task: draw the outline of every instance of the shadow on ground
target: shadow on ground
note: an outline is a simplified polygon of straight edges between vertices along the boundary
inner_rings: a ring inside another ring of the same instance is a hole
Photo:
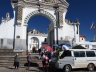
[[[36,63],[31,62],[30,65],[30,67],[38,67],[40,66]],[[27,67],[28,65],[28,63],[26,63],[23,65]]]
[[[10,67],[6,67],[5,68],[10,69],[14,69],[16,68]]]
[[[49,72],[61,72],[61,70],[57,69],[52,69],[48,68],[48,71]],[[39,67],[39,70],[42,71],[43,71],[43,67]],[[45,68],[44,67],[44,72],[47,72],[47,69]]]
[[[39,65],[36,63],[31,62],[30,65],[30,67],[35,67],[39,68]],[[26,68],[28,65],[28,63],[23,64],[25,65],[18,67],[21,68]],[[12,66],[7,67],[9,66],[5,67],[5,68],[10,69],[16,69],[14,68],[16,67]]]

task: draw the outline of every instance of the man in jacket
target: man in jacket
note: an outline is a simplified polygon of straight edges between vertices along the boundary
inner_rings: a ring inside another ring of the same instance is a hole
[[[28,66],[28,70],[29,69],[32,58],[30,52],[27,57]]]

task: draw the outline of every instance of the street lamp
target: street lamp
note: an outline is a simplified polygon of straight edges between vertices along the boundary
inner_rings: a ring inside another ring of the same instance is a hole
[[[14,5],[14,30],[13,43],[13,49],[15,49],[15,35],[17,22],[17,6],[18,0],[11,0],[11,1]]]
[[[57,41],[56,39],[57,46],[58,44],[58,33],[59,21],[59,6],[57,2],[54,6],[56,14],[56,33],[57,37],[56,35],[57,39],[56,37]]]
[[[76,34],[78,34],[78,26],[80,24],[79,22],[77,19],[75,23],[72,23],[73,26],[74,26],[74,38],[73,39],[75,44],[76,43]],[[73,43],[73,41],[72,42]],[[76,29],[77,28],[77,29]],[[76,30],[77,30],[77,31]]]
[[[80,24],[78,20],[76,20],[76,21],[77,33],[78,35],[78,25]]]
[[[72,47],[74,44],[75,41],[76,43],[75,34],[75,26],[76,24],[72,22],[72,24],[74,28],[74,38],[72,40]]]

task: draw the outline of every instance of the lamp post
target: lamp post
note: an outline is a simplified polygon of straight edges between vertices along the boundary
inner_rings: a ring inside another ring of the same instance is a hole
[[[75,25],[77,24],[73,23],[72,23],[74,30],[74,38],[72,40],[72,47],[76,41],[75,36]]]
[[[78,20],[75,21],[77,22],[72,24],[74,27],[74,43],[76,43],[76,33],[77,35],[79,31],[78,30],[78,25],[80,24]],[[76,30],[77,27],[77,32]]]
[[[59,7],[57,2],[54,6],[56,14],[56,36],[57,34],[56,38],[57,36],[56,40],[57,46],[58,44],[58,33],[59,21]]]
[[[77,18],[76,23],[76,27],[77,29],[76,33],[78,37],[78,41],[75,42],[79,42],[79,24],[80,24]]]
[[[15,34],[16,30],[17,18],[17,9],[18,7],[17,6],[18,0],[11,0],[11,1],[14,5],[14,32],[13,36],[14,34],[13,39],[13,49],[15,49]]]

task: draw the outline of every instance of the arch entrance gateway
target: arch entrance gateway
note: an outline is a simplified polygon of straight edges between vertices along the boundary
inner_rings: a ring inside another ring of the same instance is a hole
[[[15,20],[14,25],[14,44],[13,46],[14,50],[25,50],[23,51],[27,50],[27,26],[29,24],[27,24],[30,18],[35,15],[42,15],[48,18],[51,22],[51,23],[48,27],[48,43],[49,45],[56,44],[58,40],[59,39],[57,29],[58,31],[58,27],[61,28],[62,28],[63,25],[65,21],[65,17],[67,10],[67,9],[69,5],[66,1],[67,0],[11,0],[11,2],[14,12],[14,22]],[[18,36],[21,38],[19,40],[15,38]]]

